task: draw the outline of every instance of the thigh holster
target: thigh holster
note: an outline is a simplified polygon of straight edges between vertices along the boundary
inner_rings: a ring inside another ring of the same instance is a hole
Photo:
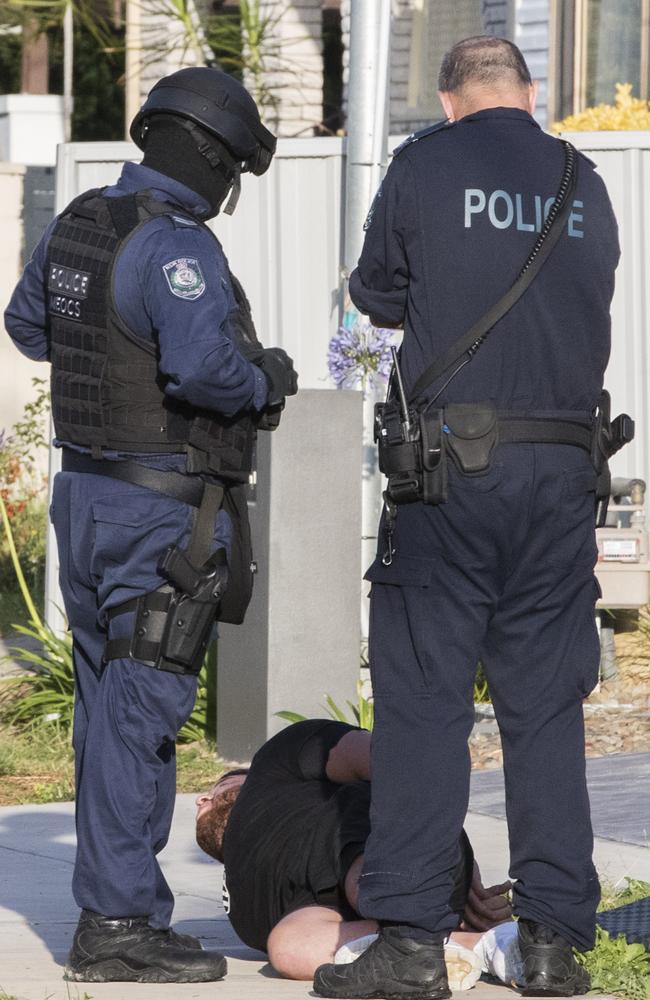
[[[170,582],[154,591],[123,603],[111,609],[108,614],[109,621],[128,613],[136,613],[131,635],[106,641],[104,661],[119,658],[131,658],[155,669],[184,674],[199,674],[216,618],[221,596],[226,587],[228,576],[225,551],[220,548],[199,570],[190,563],[185,552],[176,546],[171,546],[158,567]]]

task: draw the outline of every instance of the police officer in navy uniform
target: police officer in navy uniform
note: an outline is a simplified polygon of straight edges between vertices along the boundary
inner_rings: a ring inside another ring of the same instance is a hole
[[[502,738],[514,897],[525,976],[524,993],[565,996],[586,993],[590,982],[571,954],[593,947],[599,886],[592,860],[592,834],[586,784],[582,700],[598,681],[599,647],[593,615],[596,598],[594,508],[596,473],[588,450],[569,443],[498,443],[486,471],[469,476],[448,457],[447,502],[396,504],[392,539],[381,529],[378,556],[366,576],[371,582],[371,665],[375,707],[371,825],[359,895],[359,913],[383,923],[379,941],[349,966],[321,966],[314,979],[318,996],[440,998],[449,996],[441,943],[455,926],[449,900],[460,832],[468,805],[473,682],[479,660],[486,672]],[[532,117],[536,92],[520,50],[503,39],[476,37],[459,42],[443,60],[438,87],[448,120],[414,135],[396,152],[369,216],[363,253],[349,283],[352,300],[376,325],[404,328],[401,364],[407,398],[419,377],[513,285],[559,188],[565,162],[564,144],[542,131]],[[616,224],[604,184],[588,159],[578,155],[577,187],[560,239],[527,290],[454,377],[427,387],[421,407],[485,403],[530,422],[556,420],[587,427],[600,396],[610,348],[610,307],[619,252]]]
[[[226,211],[234,209],[242,170],[262,175],[271,163],[277,141],[261,122],[255,102],[237,81],[215,68],[184,69],[158,81],[132,125],[131,137],[145,153],[142,164],[126,163],[117,184],[81,195],[51,224],[26,267],[5,314],[6,328],[21,352],[34,359],[52,361],[52,404],[56,436],[63,449],[63,470],[55,479],[51,514],[58,540],[61,586],[74,644],[77,853],[72,888],[81,912],[65,975],[79,981],[197,982],[221,979],[227,970],[224,957],[169,929],[174,898],[156,858],[168,839],[175,796],[175,738],[194,707],[198,671],[215,617],[240,622],[250,591],[250,570],[244,485],[250,475],[256,429],[275,427],[286,396],[297,392],[297,378],[290,358],[279,348],[263,349],[256,337],[246,296],[230,272],[221,246],[205,224],[229,198]]]

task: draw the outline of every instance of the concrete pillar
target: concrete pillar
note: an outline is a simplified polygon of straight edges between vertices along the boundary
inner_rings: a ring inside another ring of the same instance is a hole
[[[329,693],[344,709],[347,698],[355,702],[360,663],[359,580],[359,548],[361,529],[361,491],[360,487],[362,394],[356,391],[304,390],[289,400],[278,431],[259,435],[257,484],[250,510],[254,556],[258,566],[253,598],[243,626],[220,626],[217,677],[217,744],[221,757],[244,762],[267,739],[287,724],[274,713],[288,709],[312,718],[325,716],[324,697]]]

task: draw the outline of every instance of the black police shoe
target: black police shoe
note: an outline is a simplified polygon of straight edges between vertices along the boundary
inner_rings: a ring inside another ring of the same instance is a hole
[[[319,997],[336,998],[383,998],[387,1000],[442,1000],[451,996],[448,983],[442,942],[432,943],[401,936],[400,931],[394,927],[383,927],[380,932],[378,939],[352,963],[340,965],[329,964],[320,966],[315,972],[314,991]]]
[[[539,923],[521,918],[518,923],[518,933],[524,979],[521,991],[524,996],[561,996],[566,997],[586,994],[590,987],[590,977],[586,970],[576,962],[571,945],[551,929]]]
[[[121,918],[110,918],[83,909],[74,937],[63,979],[84,982],[138,982],[142,983],[209,982],[222,979],[228,970],[224,956],[214,951],[204,951],[196,939],[168,930],[155,929],[149,926],[147,917]]]

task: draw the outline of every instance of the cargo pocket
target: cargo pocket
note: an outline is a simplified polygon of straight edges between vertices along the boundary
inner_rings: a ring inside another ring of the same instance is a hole
[[[597,556],[595,525],[595,494],[597,477],[592,467],[582,468],[562,472],[562,483],[559,495],[560,502],[554,522],[555,536],[548,548],[548,560],[555,565],[575,569],[595,566]]]
[[[399,586],[427,587],[431,582],[434,566],[433,560],[409,556],[401,556],[397,551],[390,565],[384,565],[381,556],[376,557],[363,578],[373,584],[385,584]]]
[[[130,491],[96,499],[92,503],[95,537],[91,561],[91,572],[98,591],[99,611],[128,599],[136,594],[151,591],[165,582],[157,569],[160,558],[171,544],[185,545],[190,533],[193,508],[176,500],[135,487]]]

